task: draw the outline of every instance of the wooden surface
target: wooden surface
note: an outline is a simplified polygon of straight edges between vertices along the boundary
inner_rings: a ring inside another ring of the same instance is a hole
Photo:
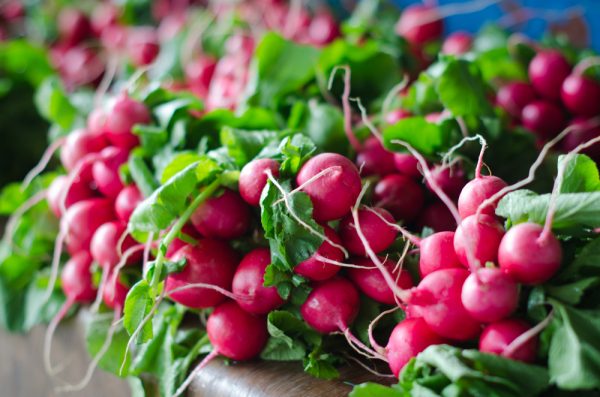
[[[200,372],[188,393],[188,397],[309,397],[317,396],[336,397],[346,396],[352,388],[347,382],[356,383],[373,380],[373,376],[357,367],[349,367],[341,369],[341,379],[332,381],[319,380],[303,373],[300,362],[266,362],[256,361],[226,366],[221,358],[217,358]],[[42,357],[45,328],[40,326],[27,335],[14,335],[0,330],[0,351],[2,355],[0,362],[0,397],[53,397],[57,396],[92,397],[125,397],[131,395],[126,381],[97,369],[90,385],[78,393],[58,394],[53,390],[57,383],[51,381],[44,371]],[[83,328],[81,321],[74,319],[65,321],[59,328],[53,342],[53,365],[66,364],[66,368],[59,376],[72,383],[82,378],[90,359],[84,347]]]

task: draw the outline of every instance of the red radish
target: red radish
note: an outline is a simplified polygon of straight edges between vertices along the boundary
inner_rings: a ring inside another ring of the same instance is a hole
[[[175,238],[171,243],[167,249],[166,257],[171,257],[180,249],[191,243],[189,243],[180,238]],[[188,223],[188,224],[184,225],[181,231],[180,235],[185,235],[186,240],[192,239],[197,241],[201,239],[202,237],[192,225]]]
[[[527,222],[513,226],[503,238],[498,251],[498,262],[501,269],[513,277],[517,281],[529,285],[541,284],[551,278],[559,270],[562,259],[562,249],[560,243],[552,233],[543,233],[543,226]]]
[[[100,81],[104,71],[105,66],[102,59],[96,51],[89,47],[75,46],[67,50],[61,60],[59,70],[67,88],[71,90],[78,86],[87,85],[97,85]]]
[[[339,331],[345,332],[358,314],[360,303],[359,295],[356,289],[350,281],[340,277],[336,277],[317,284],[301,307],[300,311],[303,318],[309,325],[320,333],[327,334]]]
[[[105,29],[116,24],[120,13],[119,8],[115,4],[109,3],[99,3],[94,9],[91,15],[91,27],[95,35],[99,36],[103,33]]]
[[[431,170],[431,177],[445,194],[454,200],[458,198],[466,182],[462,168],[458,166],[451,167],[445,166],[446,167],[438,166]],[[433,191],[429,181],[426,181],[426,186]]]
[[[248,206],[242,199],[239,194],[229,189],[225,189],[223,193],[219,196],[210,198],[200,205],[193,214],[191,218],[191,222],[199,233],[206,237],[225,239],[232,239],[240,237],[246,233],[250,225],[250,212]]]
[[[158,37],[155,29],[151,27],[135,27],[129,33],[127,43],[128,54],[135,66],[142,67],[151,64],[157,57],[160,50]]]
[[[191,90],[197,95],[202,98],[205,98],[208,94],[209,87],[216,68],[217,61],[213,58],[209,56],[200,56],[193,60],[185,66],[185,71],[186,81]]]
[[[434,202],[423,209],[417,221],[419,228],[427,227],[432,229],[436,232],[449,231],[454,231],[457,227],[455,219],[449,209],[441,202]]]
[[[114,52],[118,52],[122,53],[126,50],[128,38],[128,28],[125,26],[116,24],[105,27],[100,36],[100,40],[103,46],[109,51]]]
[[[53,180],[46,193],[49,206],[53,212],[58,217],[60,217],[62,213],[62,204],[61,202],[64,198],[65,206],[67,209],[74,204],[83,200],[91,198],[96,195],[89,185],[88,181],[78,178],[72,183],[66,196],[63,196],[69,180],[68,176],[60,175]]]
[[[394,241],[397,235],[396,229],[385,222],[394,223],[394,219],[391,214],[382,208],[378,208],[370,209],[366,208],[358,211],[359,226],[366,239],[374,253],[378,253],[388,248]],[[365,256],[366,252],[365,248],[357,232],[355,223],[352,215],[347,215],[341,222],[339,228],[339,234],[345,248],[351,253],[357,255]]]
[[[408,318],[397,324],[391,334],[386,349],[386,356],[388,360],[390,368],[394,376],[398,377],[403,367],[414,357],[431,345],[436,345],[446,343],[445,339],[434,332],[422,318]]]
[[[541,138],[546,139],[550,139],[560,132],[564,127],[566,122],[563,110],[552,102],[541,100],[537,100],[524,107],[521,115],[522,121],[524,126],[535,133]]]
[[[169,275],[166,280],[165,289],[169,292],[185,285],[200,283],[209,284],[226,289],[230,289],[235,269],[238,263],[237,255],[228,244],[217,240],[207,239],[201,239],[196,246],[188,245],[178,250],[170,259],[174,261],[186,259],[186,265],[181,272]],[[190,308],[206,308],[213,307],[221,302],[226,298],[222,294],[210,289],[200,287],[174,292],[169,294],[172,300]]]
[[[371,269],[363,268],[352,268],[348,269],[348,276],[364,294],[376,301],[385,304],[392,305],[397,303],[394,293],[388,286],[380,270],[376,268],[373,262],[367,258],[357,258],[352,262],[356,265],[363,267],[372,267]],[[394,271],[395,263],[390,260],[385,260],[385,258],[380,258],[381,261],[395,280],[397,285],[402,289],[408,290],[414,286],[413,281],[409,273],[405,270]]]
[[[115,100],[111,109],[107,114],[105,126],[108,138],[113,145],[126,149],[130,149],[136,146],[139,142],[138,137],[132,133],[133,126],[137,124],[145,124],[151,121],[150,113],[144,104],[130,98],[126,95],[122,94]]]
[[[410,154],[404,153],[394,153],[394,160],[396,168],[401,174],[406,175],[415,179],[421,179],[422,175],[419,169],[419,165],[418,161],[415,157]]]
[[[250,359],[258,355],[262,350],[268,338],[267,326],[266,319],[261,316],[256,316],[246,312],[235,302],[229,301],[219,305],[209,317],[207,323],[207,331],[209,339],[215,350],[220,354],[233,360],[241,361]]]
[[[385,116],[384,121],[388,124],[392,125],[405,118],[411,117],[412,115],[409,111],[404,109],[399,108],[388,112]]]
[[[487,323],[498,321],[509,316],[516,310],[519,299],[519,289],[518,285],[511,277],[498,268],[480,268],[467,277],[462,289],[461,299],[465,308],[474,319]]]
[[[445,54],[456,55],[461,55],[466,53],[471,50],[472,42],[472,36],[466,32],[459,31],[451,34],[443,41],[441,52]]]
[[[396,33],[404,38],[411,44],[418,46],[424,45],[429,42],[440,38],[443,30],[443,23],[441,17],[434,7],[423,5],[411,5],[403,11],[395,27]]]
[[[89,133],[84,130],[77,130],[68,135],[61,149],[60,158],[61,158],[61,162],[67,171],[71,171],[82,158],[91,153],[97,153],[106,147],[108,143],[105,138],[101,135]]]
[[[20,19],[25,15],[25,11],[24,6],[20,0],[8,0],[1,5],[0,6],[0,16],[8,22],[15,22]]]
[[[550,100],[556,100],[560,99],[560,93],[563,82],[571,72],[571,67],[564,56],[559,52],[555,50],[547,50],[538,53],[531,61],[529,67],[528,72],[531,83],[537,92],[543,97]]]
[[[127,162],[129,155],[129,151],[116,147],[107,147],[100,152],[100,158],[94,162],[92,170],[94,181],[99,191],[105,196],[111,198],[116,198],[123,188],[124,187],[120,177],[119,170],[122,165]]]
[[[536,357],[538,344],[537,337],[533,337],[524,344],[513,353],[509,355],[503,354],[508,346],[517,338],[524,333],[530,330],[531,327],[525,321],[514,319],[508,319],[488,325],[481,334],[479,342],[479,350],[486,353],[491,353],[504,356],[516,360],[527,362],[533,362]]]
[[[473,215],[465,218],[461,223],[457,229],[454,238],[454,249],[461,263],[465,266],[472,269],[483,266],[488,262],[495,262],[497,255],[499,246],[504,234],[504,230],[501,224],[493,217],[489,215],[483,214],[479,216]]]
[[[478,209],[483,202],[493,196],[508,185],[505,181],[495,176],[479,176],[469,182],[463,187],[458,200],[458,210],[460,215],[463,219],[469,216],[477,213]],[[491,215],[495,215],[496,206],[500,198],[498,198],[495,202],[481,208],[481,213]]]
[[[373,198],[375,206],[383,208],[387,210],[397,219],[409,222],[418,216],[424,203],[424,194],[420,186],[414,180],[407,176],[398,174],[393,174],[386,176],[375,185]]]
[[[600,84],[596,81],[582,75],[576,74],[572,74],[563,81],[561,92],[561,97],[562,101],[569,111],[580,116],[591,117],[600,114]]]
[[[462,266],[454,250],[454,237],[455,233],[450,231],[441,231],[433,234],[421,240],[419,247],[420,258],[419,259],[419,268],[421,276],[424,277],[436,270],[454,268],[461,268]]]
[[[451,116],[445,109],[444,111],[440,112],[435,112],[429,113],[424,116],[426,121],[430,123],[436,124],[441,121]]]
[[[423,318],[435,333],[447,338],[462,341],[472,339],[480,333],[480,323],[472,318],[463,305],[461,299],[461,292],[464,281],[470,275],[466,269],[442,269],[429,274],[422,280],[416,288],[412,290],[409,305],[420,307]]]
[[[496,98],[498,105],[501,107],[514,117],[520,119],[522,114],[523,108],[537,99],[537,96],[533,88],[530,84],[522,82],[513,82],[504,86],[499,89]]]
[[[268,179],[267,175],[265,171],[270,170],[271,173],[276,179],[279,175],[279,168],[280,164],[276,161],[272,159],[256,159],[246,164],[242,169],[240,173],[238,186],[241,197],[250,205],[257,206],[260,204],[260,198],[263,190],[267,183]]]
[[[392,173],[396,170],[393,153],[385,149],[379,140],[375,137],[370,137],[364,142],[362,150],[357,154],[356,161],[357,166],[363,175],[371,175],[375,174],[380,175],[387,175]]]
[[[116,278],[115,282],[107,282],[104,284],[102,292],[103,292],[102,297],[105,304],[110,308],[114,310],[121,310],[124,306],[125,301],[127,295],[129,291],[129,287],[128,287],[117,278]],[[108,280],[113,279],[109,275]]]
[[[311,44],[318,46],[325,45],[331,42],[340,35],[340,30],[336,21],[329,13],[324,12],[320,12],[313,17],[308,28],[308,39]]]
[[[314,281],[322,281],[330,278],[337,274],[340,269],[338,265],[319,259],[319,257],[335,262],[341,262],[344,258],[344,254],[340,249],[335,247],[325,240],[314,254],[309,258],[295,266],[294,271],[298,274]],[[338,236],[333,229],[328,226],[324,225],[324,233],[327,238],[336,244],[341,245],[342,241]]]
[[[119,252],[123,253],[136,244],[132,237],[128,235],[122,240],[123,237],[126,232],[126,225],[118,221],[112,221],[103,224],[97,229],[92,238],[90,245],[90,252],[93,258],[101,267],[112,268],[118,264],[121,256]],[[126,263],[131,264],[141,260],[141,250],[138,255],[132,255]],[[121,242],[121,247],[118,246]]]
[[[87,16],[80,10],[73,8],[63,8],[58,15],[58,32],[62,42],[69,46],[73,46],[78,44],[87,38],[91,32],[90,22]]]
[[[273,286],[269,287],[264,287],[264,277],[266,268],[271,262],[271,257],[270,250],[266,248],[258,248],[251,251],[243,258],[238,267],[233,278],[232,287],[232,293],[249,299],[237,299],[238,305],[247,312],[255,314],[266,314],[282,305],[284,301],[279,295],[276,287]]]
[[[90,247],[90,243],[95,232],[104,223],[109,222],[115,219],[112,202],[106,199],[93,198],[78,202],[70,207],[66,212],[61,220],[61,229],[67,230],[66,241],[68,252],[73,255],[82,251],[88,251]]]
[[[311,199],[313,206],[313,218],[320,222],[324,222],[340,218],[347,214],[355,203],[361,191],[361,180],[357,169],[352,162],[342,155],[331,153],[323,153],[312,158],[303,165],[296,177],[296,181],[299,186],[305,185],[301,188]]]
[[[562,141],[562,150],[565,152],[570,152],[582,144],[590,140],[600,136],[600,126],[595,125],[595,126],[589,124],[588,120],[581,118],[574,118],[569,126],[573,126],[573,131],[564,137]],[[593,145],[580,151],[597,161],[600,159],[600,145]]]
[[[119,219],[123,222],[127,223],[135,209],[142,202],[144,198],[142,194],[139,190],[135,185],[126,186],[120,191],[115,200],[115,211]]]

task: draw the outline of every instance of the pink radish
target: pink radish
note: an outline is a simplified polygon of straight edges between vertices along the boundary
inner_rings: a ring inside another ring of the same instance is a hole
[[[525,321],[514,319],[504,320],[488,325],[481,334],[479,342],[479,350],[486,353],[490,353],[505,356],[512,359],[527,362],[533,362],[536,358],[538,342],[537,337],[533,337],[526,342],[510,355],[504,353],[508,346],[521,335],[532,328]]]
[[[483,266],[488,262],[495,262],[497,257],[498,248],[504,235],[504,230],[501,224],[493,217],[489,215],[483,214],[479,216],[472,215],[464,219],[457,229],[454,238],[454,248],[458,258],[463,265],[472,269]]]
[[[103,224],[97,229],[92,238],[90,245],[90,252],[94,260],[103,268],[112,268],[118,264],[121,257],[120,253],[125,252],[136,244],[132,237],[128,235],[123,239],[126,232],[126,225],[118,221],[112,221]],[[132,264],[141,260],[141,250],[138,254],[134,254],[128,259],[127,263]]]
[[[466,53],[471,50],[472,42],[472,36],[468,33],[460,31],[451,34],[443,41],[441,52],[445,54],[456,55],[461,55]]]
[[[96,153],[100,151],[108,145],[108,143],[105,138],[101,135],[90,133],[84,130],[77,130],[67,136],[60,153],[61,162],[67,171],[73,170],[78,162],[90,153]]]
[[[160,48],[158,37],[156,31],[153,27],[137,27],[130,30],[127,41],[127,52],[133,64],[138,67],[141,67],[149,65],[155,60],[158,55]]]
[[[396,238],[397,232],[395,228],[387,223],[394,223],[394,219],[390,213],[381,208],[372,209],[366,208],[358,210],[359,225],[367,241],[372,249],[376,254],[390,247]],[[366,252],[365,248],[357,232],[355,223],[351,214],[341,220],[339,228],[339,234],[345,248],[351,253],[357,255],[365,256]]]
[[[434,7],[423,5],[411,5],[403,11],[396,25],[395,30],[397,34],[405,38],[411,45],[420,46],[437,39],[441,37],[443,29],[443,23],[441,18]]]
[[[115,211],[117,215],[120,220],[126,223],[128,222],[133,212],[138,205],[142,202],[144,198],[142,194],[139,190],[135,185],[126,186],[120,191],[115,200]]]
[[[386,356],[388,360],[390,368],[394,376],[398,377],[403,367],[414,357],[431,345],[436,345],[446,343],[446,339],[440,336],[433,331],[422,318],[408,318],[397,324],[391,334],[386,349]]]
[[[191,222],[199,233],[206,237],[225,239],[232,239],[240,237],[246,233],[250,225],[250,213],[248,205],[244,202],[238,193],[226,188],[221,195],[210,198],[200,205],[193,214],[191,218]]]
[[[267,183],[268,178],[265,172],[266,170],[270,170],[272,175],[276,178],[279,176],[279,168],[280,164],[275,160],[266,158],[253,160],[245,165],[242,169],[240,173],[238,185],[241,197],[249,204],[253,206],[258,206],[260,203],[260,198],[263,190]]]
[[[394,160],[396,168],[400,173],[415,179],[421,179],[422,175],[419,169],[419,165],[418,161],[415,157],[410,154],[406,153],[394,153]]]
[[[550,100],[556,100],[560,99],[560,93],[563,82],[567,77],[571,71],[571,67],[564,56],[559,52],[555,50],[547,50],[538,53],[531,61],[529,67],[528,72],[531,83],[537,92],[543,97]]]
[[[386,124],[392,125],[405,118],[412,116],[413,115],[409,111],[404,109],[398,108],[387,113],[385,116],[384,120]]]
[[[116,147],[109,147],[101,150],[99,159],[94,162],[92,170],[94,181],[99,191],[105,196],[111,198],[115,198],[123,188],[123,184],[120,178],[119,169],[121,165],[127,162],[129,155],[129,151]]]
[[[559,270],[562,259],[562,249],[560,243],[552,233],[544,233],[544,228],[540,225],[528,222],[513,226],[503,238],[498,251],[498,262],[501,269],[513,277],[517,281],[529,285],[535,285],[543,283],[551,278]]]
[[[217,61],[213,58],[209,56],[200,56],[185,65],[185,70],[186,82],[192,91],[201,98],[205,98],[207,96],[211,81],[214,74]]]
[[[363,267],[371,267],[371,269],[365,268],[352,268],[348,269],[348,276],[363,293],[372,299],[381,303],[390,305],[397,304],[396,298],[393,291],[387,285],[382,273],[375,266],[371,260],[367,258],[357,258],[352,261],[355,265]],[[380,258],[381,261],[395,280],[397,285],[402,289],[407,290],[414,286],[413,281],[409,273],[405,270],[400,270],[394,271],[395,262],[388,260],[384,258]]]
[[[596,81],[584,76],[580,74],[574,73],[567,77],[562,84],[561,93],[561,97],[562,101],[569,111],[580,116],[590,117],[600,115],[600,84]]]
[[[312,158],[303,165],[296,177],[296,182],[310,198],[314,207],[313,216],[318,222],[324,222],[340,218],[347,214],[355,203],[361,190],[361,180],[357,168],[344,156],[333,153],[323,153]]]
[[[194,246],[188,245],[178,250],[170,259],[174,261],[186,259],[186,265],[181,272],[169,275],[166,280],[165,289],[169,292],[186,285],[200,283],[212,285],[226,289],[230,289],[235,269],[238,263],[237,255],[229,245],[218,240],[202,239]],[[206,308],[213,307],[221,302],[226,298],[222,294],[210,289],[199,287],[170,293],[171,299],[185,306],[192,308]]]
[[[336,39],[340,34],[340,29],[335,19],[327,12],[318,12],[312,19],[308,28],[308,39],[311,44],[318,46],[326,45]]]
[[[517,307],[519,299],[519,289],[518,285],[511,277],[498,268],[479,268],[467,278],[463,286],[461,298],[463,305],[472,317],[479,321],[488,323],[498,321],[507,317],[513,313]]]
[[[574,127],[572,132],[567,135],[562,141],[561,149],[565,152],[570,152],[582,144],[600,136],[600,127],[596,125],[592,125],[584,118],[574,118],[569,125]],[[600,145],[593,145],[580,151],[597,161],[600,160]]]
[[[137,124],[145,124],[151,121],[150,113],[144,104],[132,99],[124,94],[120,94],[115,100],[110,111],[107,114],[105,128],[108,138],[113,145],[126,149],[130,149],[138,145],[139,141],[138,137],[132,133],[133,126]]]
[[[103,224],[111,221],[115,219],[112,202],[105,199],[94,198],[81,201],[71,206],[66,212],[61,220],[61,229],[66,230],[66,241],[68,252],[73,255],[79,252],[89,250],[92,238],[97,229]]]
[[[394,159],[394,154],[386,150],[381,143],[376,137],[369,137],[364,143],[361,151],[357,155],[355,163],[360,170],[362,175],[379,175],[383,176],[393,173],[396,169]]]
[[[513,82],[504,86],[499,89],[496,98],[498,105],[508,112],[512,116],[519,119],[521,118],[523,108],[537,99],[537,96],[533,88],[530,84],[522,82]]]
[[[322,281],[331,278],[340,270],[340,266],[327,261],[338,262],[344,260],[344,254],[340,249],[335,247],[325,240],[314,254],[309,258],[295,266],[294,271],[298,274],[314,281]],[[341,245],[342,242],[333,229],[328,226],[323,226],[326,237],[336,244]]]
[[[424,194],[422,188],[414,180],[407,176],[398,174],[393,174],[386,176],[375,185],[373,198],[376,207],[381,207],[389,211],[396,219],[410,222],[417,217],[424,203]]]
[[[115,282],[106,282],[102,290],[102,297],[105,304],[110,308],[114,310],[121,310],[124,306],[125,300],[129,290],[129,288],[117,278],[116,278]],[[109,274],[108,280],[113,279]]]
[[[411,293],[408,305],[419,307],[424,320],[435,333],[450,339],[463,341],[475,338],[480,333],[480,323],[471,316],[464,307],[461,300],[461,294],[463,283],[470,274],[466,269],[453,269],[438,270],[427,275]]]
[[[458,199],[458,210],[460,215],[463,219],[469,216],[477,213],[479,208],[483,202],[493,196],[508,185],[505,181],[495,176],[478,176],[466,184],[463,188]],[[501,197],[494,202],[481,208],[481,213],[491,215],[495,215],[495,209],[497,204]]]
[[[65,208],[67,208],[80,201],[94,197],[97,194],[92,190],[87,181],[83,181],[79,178],[71,184],[68,194],[64,197],[64,192],[69,182],[68,177],[63,175],[59,175],[53,180],[48,189],[46,194],[48,203],[55,216],[60,217],[62,213],[62,200],[64,199]]]
[[[63,8],[58,15],[58,32],[62,42],[69,46],[73,46],[78,44],[90,36],[91,30],[90,22],[87,16],[81,11],[75,8]]]
[[[420,229],[427,227],[434,230],[435,232],[450,231],[454,231],[457,227],[455,219],[449,209],[441,202],[434,202],[423,209],[417,220],[417,224]]]
[[[433,272],[442,269],[461,268],[462,266],[454,250],[454,237],[455,233],[450,231],[444,231],[435,233],[421,240],[419,247],[419,268],[421,276],[424,277]]]
[[[466,182],[464,176],[464,172],[461,167],[457,166],[453,167],[446,167],[436,166],[431,172],[431,177],[444,193],[454,200],[457,199]],[[432,191],[432,187],[429,181],[426,181],[426,186]]]
[[[237,300],[238,305],[247,312],[255,314],[266,314],[282,305],[284,301],[279,295],[276,287],[273,286],[269,287],[264,287],[264,277],[266,268],[271,262],[271,257],[270,250],[266,248],[257,248],[247,253],[238,266],[233,278],[232,287],[232,292],[237,295],[249,298]]]
[[[524,126],[533,132],[542,139],[549,139],[557,135],[564,127],[566,122],[563,110],[552,102],[541,100],[532,102],[523,108],[521,118]]]
[[[171,257],[180,249],[188,245],[189,243],[179,238],[175,238],[167,248],[166,257]],[[188,223],[184,226],[183,226],[181,230],[181,234],[185,235],[186,239],[200,240],[202,237],[192,225]]]

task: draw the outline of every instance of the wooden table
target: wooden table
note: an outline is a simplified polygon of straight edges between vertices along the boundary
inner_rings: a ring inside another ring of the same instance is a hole
[[[358,367],[351,366],[341,369],[341,379],[333,381],[320,380],[303,373],[301,366],[298,362],[264,362],[256,361],[226,366],[222,359],[216,359],[200,372],[188,393],[188,397],[307,397],[318,396],[337,397],[346,396],[351,389],[350,384],[344,382],[358,383],[373,379],[373,376]],[[43,343],[45,328],[39,325],[29,335],[14,335],[0,330],[0,351],[2,355],[0,362],[0,396],[13,397],[59,397],[54,391],[53,383],[44,371],[42,359]],[[84,347],[82,321],[72,319],[64,322],[57,331],[53,343],[53,363],[57,365],[63,363],[67,365],[61,376],[68,381],[74,382],[81,379],[90,360]],[[61,396],[110,397],[128,397],[130,393],[127,382],[110,374],[97,370],[92,381],[85,390],[77,393],[61,394]]]

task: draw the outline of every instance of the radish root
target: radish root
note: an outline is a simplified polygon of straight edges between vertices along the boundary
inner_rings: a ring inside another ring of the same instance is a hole
[[[37,176],[43,172],[52,158],[54,154],[62,145],[66,139],[66,137],[62,137],[57,139],[52,143],[48,147],[43,154],[40,160],[37,165],[28,172],[23,181],[21,188],[21,190],[27,189],[31,183]]]

